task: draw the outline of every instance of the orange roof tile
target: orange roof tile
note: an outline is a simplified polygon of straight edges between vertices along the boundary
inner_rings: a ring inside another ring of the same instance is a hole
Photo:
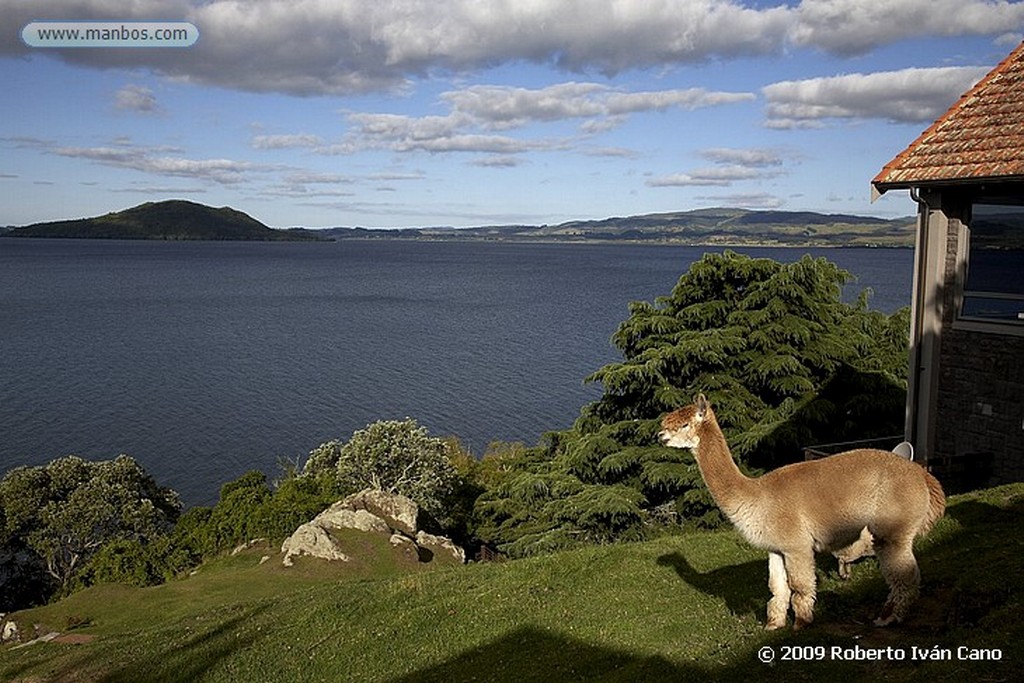
[[[927,129],[905,150],[888,163],[872,181],[873,187],[880,193],[893,189],[935,183],[1003,179],[1024,179],[1024,42],[955,103],[949,110]]]

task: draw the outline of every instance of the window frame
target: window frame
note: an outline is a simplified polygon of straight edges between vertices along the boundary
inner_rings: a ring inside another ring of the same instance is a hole
[[[1024,294],[983,290],[974,290],[967,288],[971,265],[971,249],[972,229],[976,206],[999,206],[1016,207],[1020,212],[1021,231],[1024,231],[1024,196],[1009,194],[979,194],[970,199],[966,222],[962,224],[961,238],[958,242],[957,257],[958,270],[954,324],[954,328],[1015,336],[1024,336]],[[966,305],[970,299],[981,299],[993,301],[1015,301],[1020,303],[1017,319],[1002,319],[988,316],[972,315],[965,312]],[[1024,268],[1020,275],[1024,278]]]

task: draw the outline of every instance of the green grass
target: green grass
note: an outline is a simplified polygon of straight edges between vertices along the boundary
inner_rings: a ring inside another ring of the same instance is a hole
[[[54,604],[17,615],[19,624],[92,638],[83,644],[47,643],[0,651],[0,681],[390,681],[544,681],[733,680],[771,675],[783,680],[1012,680],[1024,659],[1024,611],[1022,607],[1024,484],[953,498],[947,516],[917,548],[924,580],[922,598],[904,626],[877,630],[869,624],[887,592],[872,558],[858,564],[850,581],[837,580],[834,561],[822,557],[816,623],[805,631],[765,632],[766,558],[731,532],[682,534],[641,543],[599,547],[512,562],[428,569],[392,558],[335,567],[307,559],[286,570],[276,558],[259,566],[258,559],[269,550],[258,548],[208,564],[194,576],[147,590],[103,585]],[[793,645],[824,648],[899,648],[907,654],[907,662],[777,661],[770,667],[757,659],[760,647],[772,647],[777,656]],[[1001,649],[1003,661],[910,662],[910,647],[955,649],[960,646]]]

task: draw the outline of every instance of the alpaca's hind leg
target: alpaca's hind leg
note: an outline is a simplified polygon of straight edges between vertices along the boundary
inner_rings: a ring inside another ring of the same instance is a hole
[[[813,622],[814,617],[813,612],[816,599],[816,581],[814,555],[810,548],[805,552],[785,554],[785,567],[792,595],[791,601],[795,617],[794,629],[799,629]]]
[[[772,596],[768,603],[767,610],[767,621],[766,628],[770,630],[781,628],[786,625],[791,593],[784,560],[782,554],[771,552],[768,559],[769,579],[769,586]]]
[[[902,621],[908,609],[917,598],[919,593],[920,575],[917,563],[912,551],[912,538],[895,541],[886,540],[880,544],[876,539],[876,550],[882,574],[891,591],[880,615],[874,622],[876,626],[884,626]]]

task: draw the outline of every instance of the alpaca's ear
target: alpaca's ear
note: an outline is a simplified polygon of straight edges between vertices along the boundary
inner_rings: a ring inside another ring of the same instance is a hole
[[[707,412],[708,407],[708,402],[704,394],[700,393],[695,399],[695,403],[699,415],[702,416]]]

